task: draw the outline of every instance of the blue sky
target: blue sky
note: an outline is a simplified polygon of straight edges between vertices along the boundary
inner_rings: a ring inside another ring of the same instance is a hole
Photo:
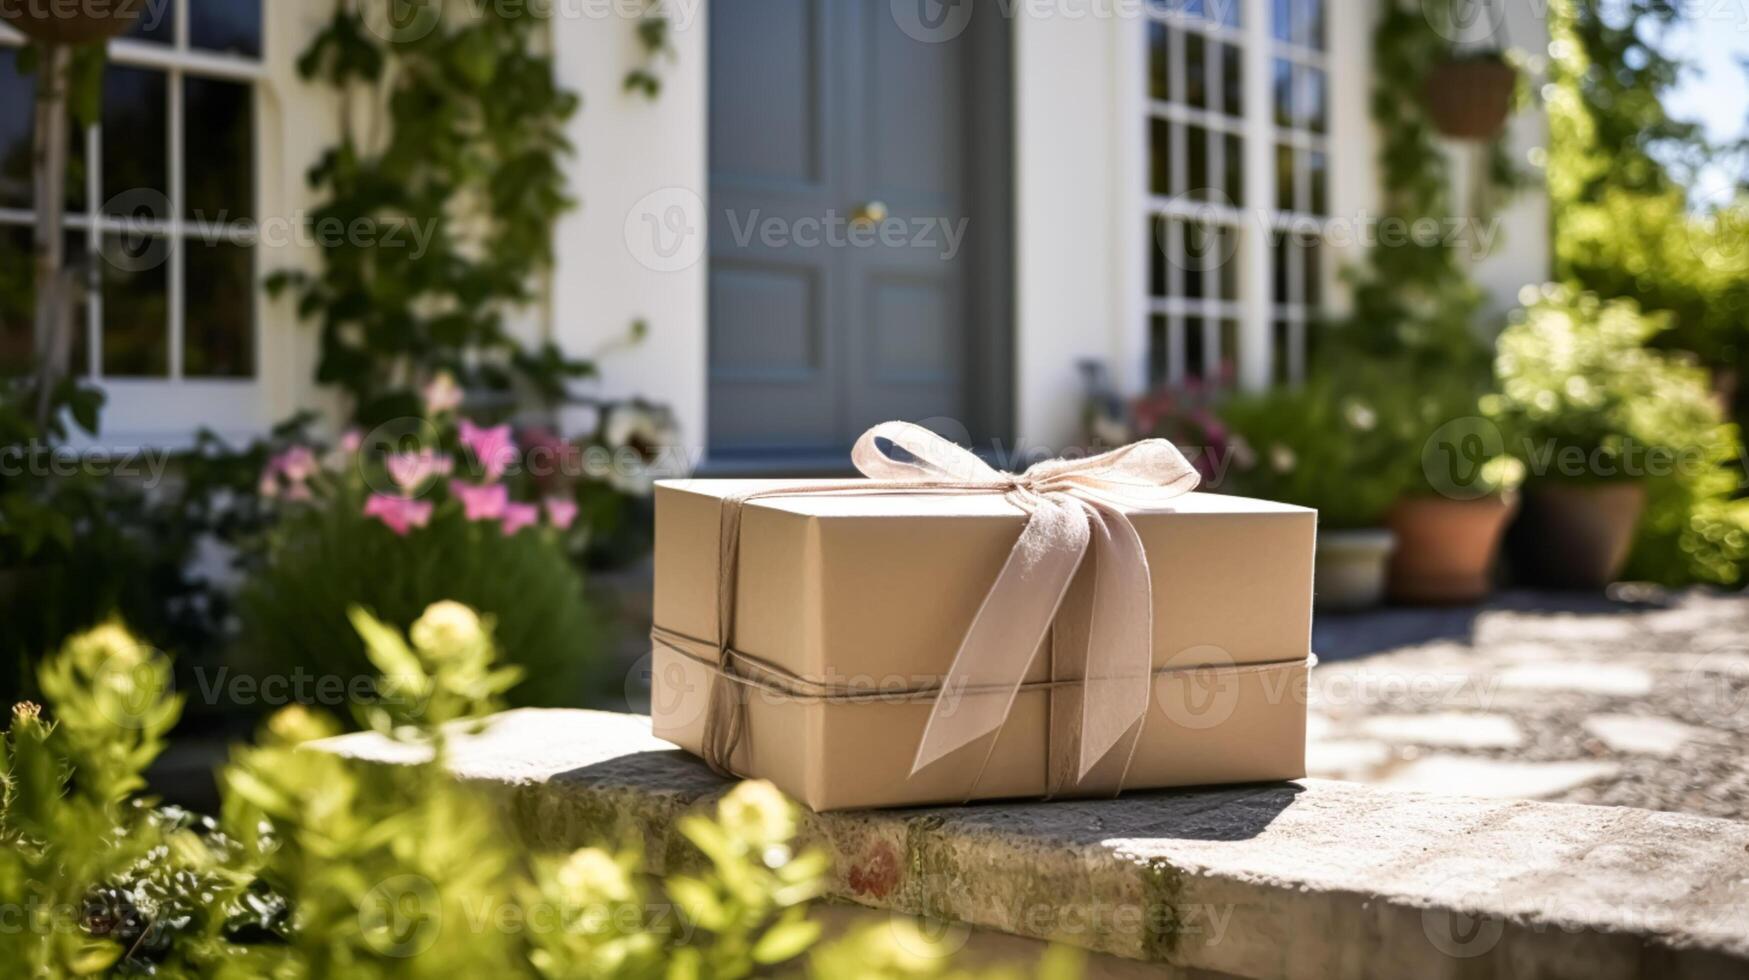
[[[1749,133],[1749,78],[1738,61],[1749,57],[1749,3],[1716,3],[1697,6],[1695,17],[1669,37],[1669,51],[1694,63],[1696,67],[1665,103],[1673,117],[1703,122],[1714,141],[1738,139]],[[1710,173],[1694,191],[1697,198],[1712,199],[1728,195],[1734,175],[1727,172]]]

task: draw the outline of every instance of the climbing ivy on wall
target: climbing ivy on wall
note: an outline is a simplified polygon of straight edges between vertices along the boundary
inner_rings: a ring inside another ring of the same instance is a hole
[[[337,0],[329,22],[304,51],[297,65],[304,78],[332,86],[342,97],[342,134],[307,175],[311,186],[324,194],[310,221],[322,254],[319,271],[282,271],[269,278],[269,290],[295,294],[300,313],[321,331],[317,381],[347,392],[361,424],[417,413],[416,391],[435,372],[449,371],[475,389],[507,391],[522,388],[548,400],[563,397],[566,380],[592,373],[592,365],[568,359],[551,343],[529,350],[508,333],[506,313],[536,300],[539,275],[552,266],[552,235],[556,218],[572,206],[560,160],[570,149],[563,127],[579,106],[578,96],[557,86],[552,58],[541,50],[545,21],[523,4],[479,4],[463,15],[441,14],[411,29],[383,30],[378,0]]]
[[[1366,355],[1390,358],[1409,367],[1439,372],[1462,371],[1479,379],[1487,375],[1492,354],[1473,329],[1482,298],[1469,276],[1464,252],[1447,241],[1444,233],[1457,215],[1450,164],[1423,100],[1429,70],[1453,56],[1453,44],[1433,27],[1435,0],[1417,2],[1394,1],[1384,4],[1373,38],[1373,85],[1370,107],[1382,142],[1379,161],[1383,191],[1382,219],[1410,228],[1417,222],[1437,221],[1442,232],[1438,241],[1409,239],[1374,245],[1362,266],[1349,271],[1355,306],[1348,322],[1336,326],[1333,356]],[[1510,190],[1521,181],[1500,138],[1487,147],[1488,182],[1497,190]]]

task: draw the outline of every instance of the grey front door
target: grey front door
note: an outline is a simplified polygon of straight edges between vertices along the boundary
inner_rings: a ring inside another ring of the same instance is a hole
[[[1002,413],[982,379],[1002,374],[1001,264],[1008,145],[992,146],[1006,131],[1005,59],[992,27],[937,33],[900,27],[892,0],[734,0],[711,7],[710,124],[709,422],[712,460],[843,459],[850,442],[868,426],[890,419],[952,419],[977,439],[996,434]]]

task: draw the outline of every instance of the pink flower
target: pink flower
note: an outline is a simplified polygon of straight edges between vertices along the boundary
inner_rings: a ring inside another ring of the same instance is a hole
[[[463,392],[451,374],[444,372],[437,375],[423,390],[423,397],[427,414],[435,416],[452,412],[462,405]]]
[[[571,529],[578,515],[579,509],[575,499],[559,497],[550,497],[545,500],[544,504],[549,522],[557,529],[563,531]]]
[[[428,525],[433,511],[433,505],[429,502],[382,494],[375,494],[367,502],[364,509],[365,516],[377,518],[399,536],[406,536],[412,528],[422,528]]]
[[[271,469],[275,470],[292,483],[300,483],[314,475],[318,466],[315,455],[307,446],[293,446],[272,459],[269,465]]]
[[[536,505],[515,503],[508,504],[505,508],[502,524],[504,536],[513,536],[521,530],[534,525],[540,520],[540,510]]]
[[[496,482],[516,459],[517,455],[510,426],[505,425],[487,429],[478,427],[464,418],[460,423],[460,440],[471,450],[483,469],[487,483]]]
[[[270,463],[262,472],[258,486],[258,494],[265,499],[273,499],[279,496],[280,488],[276,467]]]
[[[424,449],[417,452],[406,452],[389,455],[386,460],[386,466],[392,479],[400,489],[410,493],[420,490],[433,478],[449,474],[453,469],[453,460],[430,449]]]
[[[466,518],[470,521],[496,520],[504,517],[509,503],[508,490],[503,484],[493,484],[478,486],[456,480],[451,482],[451,491],[463,504]]]
[[[344,432],[336,445],[323,457],[323,465],[330,470],[338,472],[343,471],[353,464],[363,446],[364,434],[356,429],[349,429]]]

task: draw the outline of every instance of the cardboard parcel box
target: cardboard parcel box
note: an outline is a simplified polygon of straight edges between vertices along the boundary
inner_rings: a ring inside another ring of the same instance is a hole
[[[711,710],[736,712],[734,742],[721,767],[744,777],[766,779],[817,811],[959,802],[977,799],[1106,795],[1136,789],[1283,780],[1304,776],[1306,705],[1316,513],[1302,508],[1223,495],[1189,493],[1156,510],[1126,511],[1144,546],[1152,588],[1152,688],[1146,712],[1121,745],[1082,777],[1056,764],[1053,726],[1074,725],[1081,709],[1081,666],[1058,654],[1064,622],[1041,644],[1000,728],[913,773],[918,746],[949,667],[1028,519],[1001,494],[819,492],[822,481],[681,480],[657,485],[652,716],[656,735],[704,756]],[[739,665],[731,672],[719,667],[719,592],[722,554],[734,560],[730,649]],[[737,543],[723,546],[725,501],[791,487],[804,493],[758,497],[740,506]],[[1092,556],[1076,572],[1071,590],[1091,588]]]

